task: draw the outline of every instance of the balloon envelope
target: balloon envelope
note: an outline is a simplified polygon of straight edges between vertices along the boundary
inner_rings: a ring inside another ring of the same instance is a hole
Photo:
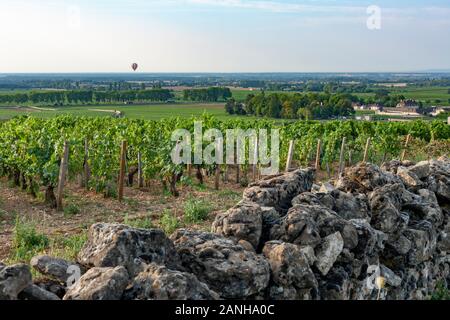
[[[136,63],[134,63],[132,64],[132,68],[135,72],[137,70],[138,66],[138,64]]]

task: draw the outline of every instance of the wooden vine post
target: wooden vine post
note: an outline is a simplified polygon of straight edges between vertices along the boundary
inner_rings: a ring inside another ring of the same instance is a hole
[[[236,183],[239,184],[240,182],[240,164],[238,163],[239,161],[238,153],[236,152],[234,156],[236,168]]]
[[[220,177],[221,173],[220,164],[216,164],[215,175],[215,190],[219,190],[220,186]]]
[[[118,200],[121,201],[123,200],[124,190],[124,181],[126,166],[126,157],[127,143],[126,141],[122,141],[121,149],[120,162],[120,169],[118,185]]]
[[[66,179],[66,175],[68,168],[69,146],[68,142],[66,140],[64,143],[64,147],[63,156],[61,160],[59,176],[58,182],[57,195],[56,203],[58,212],[63,210],[63,203],[64,187]]]
[[[287,160],[286,167],[286,172],[290,172],[289,171],[291,167],[294,153],[294,147],[295,145],[294,140],[291,140],[289,144],[289,148]]]
[[[339,177],[342,176],[345,166],[345,151],[346,137],[343,137],[342,142],[340,153],[339,166]]]
[[[87,138],[85,139],[84,154],[84,186],[86,189],[87,190],[89,189],[90,171],[89,162],[88,164],[89,156],[89,143]]]
[[[407,149],[410,142],[411,136],[412,135],[408,134],[407,137],[405,144],[404,149],[401,156],[401,161],[404,161],[406,156]]]
[[[370,136],[367,140],[365,147],[363,159],[363,161],[365,164],[368,160],[368,154],[371,142],[371,140]]]
[[[236,160],[236,183],[239,184],[240,182],[240,172],[241,168],[239,162],[238,164]]]
[[[192,164],[187,164],[187,174],[189,178],[192,176]]]
[[[254,154],[254,163],[252,166],[252,171],[253,181],[259,180],[258,179],[258,141],[256,138],[254,151],[253,156]]]
[[[315,166],[315,170],[318,171],[320,170],[320,163],[321,147],[321,140],[319,139],[318,141],[316,153]]]
[[[229,179],[229,165],[227,164],[225,164],[224,173],[223,181],[224,183],[228,183]]]
[[[143,174],[142,163],[142,155],[140,151],[139,151],[137,156],[138,158],[138,186],[139,188],[143,188],[144,184]]]

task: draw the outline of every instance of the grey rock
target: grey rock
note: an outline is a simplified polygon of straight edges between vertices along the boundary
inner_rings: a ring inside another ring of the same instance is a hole
[[[46,279],[42,280],[34,280],[34,284],[38,286],[42,289],[46,291],[50,292],[54,294],[61,299],[63,298],[67,291],[67,289],[66,284],[62,285],[59,281],[53,280]]]
[[[55,301],[57,300],[61,300],[57,295],[51,292],[45,290],[38,286],[34,284],[32,284],[23,290],[19,295],[19,299],[24,300],[51,300]]]
[[[280,212],[286,212],[291,205],[292,199],[299,194],[306,191],[310,191],[312,187],[314,176],[314,171],[309,169],[307,170],[299,170],[266,178],[250,185],[244,192],[243,199],[255,202],[262,206],[273,207]]]
[[[314,248],[321,242],[321,238],[336,232],[340,232],[344,239],[345,246],[351,248],[355,247],[358,242],[358,236],[356,230],[352,224],[339,216],[333,211],[322,205],[297,204],[288,211],[287,215],[282,218],[279,224],[273,226],[270,236],[272,240],[280,240],[284,242],[293,243],[302,246],[310,246]]]
[[[303,253],[307,260],[309,265],[312,266],[316,260],[317,259],[315,255],[314,249],[310,246],[305,246],[300,248],[300,251]]]
[[[412,229],[410,228],[404,231],[403,234],[411,243],[411,249],[408,253],[408,264],[413,266],[430,259],[436,247],[437,243],[437,235],[432,231]]]
[[[63,299],[64,300],[120,300],[124,291],[128,285],[129,279],[129,275],[126,269],[122,265],[114,268],[110,267],[103,268],[97,267],[88,270],[67,292]]]
[[[321,299],[326,300],[349,300],[351,297],[351,293],[353,290],[353,283],[348,272],[341,266],[337,266],[330,270],[328,274],[320,280],[319,288]]]
[[[237,243],[242,246],[245,250],[250,251],[254,253],[256,253],[255,247],[252,244],[245,240],[239,240]]]
[[[70,275],[68,272],[70,266],[76,266],[80,268],[81,273],[84,273],[85,269],[74,262],[70,262],[63,259],[50,257],[51,256],[41,255],[40,256],[36,256],[31,259],[30,264],[36,270],[43,274],[51,277],[61,282],[61,283],[65,283]]]
[[[264,256],[266,257],[270,265],[272,277],[272,279],[276,285],[285,287],[306,288],[313,288],[317,287],[317,281],[310,267],[308,259],[297,245],[286,243],[279,241],[270,241],[265,244],[263,251]]]
[[[371,214],[367,197],[365,194],[359,194],[345,193],[341,191],[337,190],[331,193],[335,200],[335,203],[333,209],[337,214],[343,218],[348,220],[353,219],[365,219],[370,221]]]
[[[426,180],[427,185],[429,190],[435,192],[440,204],[448,204],[450,201],[450,160],[447,158],[442,158],[430,161],[430,173]]]
[[[336,187],[341,190],[347,192],[351,192],[366,193],[374,190],[375,188],[394,183],[401,183],[400,178],[389,172],[383,172],[378,166],[368,163],[360,163],[353,167],[346,168],[343,176],[337,181]]]
[[[273,240],[282,240],[280,241],[296,244],[303,246],[308,245],[314,247],[320,243],[321,239],[317,221],[320,217],[324,218],[334,215],[331,211],[322,206],[314,205],[296,205],[290,209],[286,216],[283,217],[279,224],[273,226],[270,232],[270,239]]]
[[[199,281],[195,275],[188,273],[168,269],[167,267],[154,264],[149,264],[145,270],[137,275],[124,295],[125,299],[152,300],[217,300],[221,297],[209,288],[206,284]]]
[[[210,289],[220,294],[222,298],[243,299],[262,292],[268,285],[270,277],[270,271],[269,264],[264,257],[255,254],[245,249],[231,240],[219,235],[211,233],[179,229],[171,237],[181,258],[182,264],[188,272],[193,273],[202,282],[206,283]]]
[[[387,286],[388,285],[394,287],[398,287],[400,286],[402,282],[402,278],[394,273],[392,270],[387,267],[383,265],[380,265],[380,270],[381,276],[385,278]]]
[[[440,251],[441,252],[445,254],[450,255],[450,219],[443,228],[439,231],[437,243],[437,247]]]
[[[262,232],[261,236],[259,249],[268,241],[270,240],[270,233],[273,226],[279,224],[280,222],[280,214],[272,207],[261,207],[262,212],[261,217],[262,215]]]
[[[400,210],[402,209],[402,204],[411,199],[412,201],[412,195],[408,193],[402,184],[387,184],[387,185],[377,188],[369,194],[369,201],[372,214],[372,218],[371,223],[375,228],[387,233],[397,232],[402,221]]]
[[[173,244],[161,229],[138,229],[123,225],[115,224],[98,223],[91,226],[88,235],[88,241],[78,255],[78,262],[83,265],[89,267],[109,267],[124,266],[132,276],[140,271],[140,262],[164,264],[171,268],[176,269],[179,267],[179,259]]]
[[[377,255],[385,249],[385,243],[389,237],[384,233],[375,229],[364,219],[354,219],[350,221],[356,229],[358,234],[358,245],[352,250],[356,255],[357,258],[361,260],[368,257],[379,256]]]
[[[420,179],[416,174],[416,173],[408,168],[400,167],[397,170],[397,174],[401,179],[404,184],[409,188],[413,188],[412,189],[420,187],[422,183]]]
[[[338,257],[341,253],[344,247],[344,242],[342,237],[340,233],[336,231],[336,233],[330,235],[324,238],[321,244],[316,250],[316,255],[317,261],[316,259],[315,265],[322,274],[323,275],[327,275],[330,270]]]
[[[17,300],[19,293],[32,284],[32,278],[29,266],[24,264],[14,264],[16,265],[6,266],[0,269],[0,300]]]
[[[333,191],[337,189],[330,183],[328,182],[324,182],[326,183],[322,183],[320,188],[319,191],[319,192],[324,193],[328,193]]]
[[[262,211],[260,206],[254,202],[246,201],[241,201],[241,202],[224,213],[217,214],[212,226],[212,231],[234,239],[237,241],[241,240],[245,240],[252,244],[254,248],[258,248],[262,232],[263,221],[262,220]]]
[[[422,161],[408,168],[409,171],[415,174],[415,176],[419,179],[423,179],[427,177],[430,173],[430,165],[429,161]]]

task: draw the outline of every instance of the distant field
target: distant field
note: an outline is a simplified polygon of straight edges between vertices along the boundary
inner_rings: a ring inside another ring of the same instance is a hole
[[[184,102],[180,101],[179,103],[167,104],[129,105],[112,105],[78,106],[52,107],[40,106],[34,109],[25,107],[21,108],[4,107],[0,106],[0,119],[8,119],[18,115],[31,114],[38,117],[51,117],[59,115],[66,114],[85,116],[111,116],[114,110],[123,111],[128,118],[153,119],[158,119],[177,116],[182,117],[198,116],[206,112],[219,118],[224,119],[234,117],[226,114],[224,108],[224,102],[218,103],[206,103]],[[423,101],[429,101],[433,104],[440,105],[450,105],[450,95],[447,87],[435,87],[413,88],[389,88],[392,94],[401,94],[408,98]],[[232,89],[233,96],[237,101],[244,101],[249,94],[258,94],[261,90],[248,90],[240,88]],[[4,90],[0,90],[0,94],[26,92],[29,90],[16,90],[12,91]],[[356,93],[357,96],[366,98],[375,95],[371,93]],[[181,90],[176,93],[176,99],[182,99]],[[280,93],[283,91],[267,91],[267,93],[272,93],[276,92]],[[297,92],[283,92],[289,94],[293,94]],[[110,110],[110,112],[100,111],[101,110]],[[442,101],[438,104],[436,100]]]
[[[393,92],[400,94],[403,94],[406,98],[410,99],[423,100],[421,101],[431,100],[432,103],[437,99],[441,100],[445,104],[449,105],[450,94],[447,93],[449,88],[443,87],[425,87],[423,88],[415,88],[401,89],[397,89]]]
[[[17,116],[26,114],[45,118],[66,114],[82,116],[111,116],[114,110],[125,112],[125,117],[135,119],[157,120],[162,118],[177,117],[184,117],[199,116],[206,112],[220,119],[232,118],[237,116],[231,116],[226,114],[224,108],[224,103],[215,103],[213,104],[166,104],[144,105],[131,105],[127,106],[121,105],[82,106],[72,106],[53,108],[56,110],[49,110],[25,108],[20,108],[0,107],[0,119],[8,119]],[[112,112],[107,112],[109,110]]]
[[[450,94],[447,93],[449,88],[445,87],[430,87],[416,88],[410,87],[408,88],[385,88],[391,92],[391,95],[404,95],[408,99],[412,99],[422,101],[424,102],[428,100],[433,103],[437,100],[441,101],[440,105],[450,105],[449,98],[450,100]],[[368,97],[375,95],[372,93],[356,93],[355,95],[359,97]]]

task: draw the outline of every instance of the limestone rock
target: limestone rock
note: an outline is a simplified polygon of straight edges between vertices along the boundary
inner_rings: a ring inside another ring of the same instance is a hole
[[[291,205],[292,199],[297,195],[303,192],[311,190],[313,182],[314,174],[313,170],[307,169],[309,170],[299,170],[267,178],[252,184],[244,192],[243,199],[252,201],[262,206],[273,207],[280,212],[286,212]]]
[[[154,264],[149,264],[145,270],[137,275],[128,289],[125,294],[126,299],[151,300],[155,299],[158,300],[215,300],[219,299],[219,295],[215,292],[209,289],[207,285],[199,281],[195,275],[188,273],[167,269],[169,268]]]
[[[19,299],[24,300],[61,300],[57,295],[51,292],[45,290],[38,286],[34,284],[32,284],[23,290],[19,295]]]
[[[366,193],[374,190],[375,188],[385,186],[383,185],[394,183],[401,183],[401,179],[389,172],[383,172],[380,168],[375,165],[368,163],[360,163],[353,167],[346,168],[345,172],[342,178],[339,179],[337,183],[337,188],[343,191],[352,192]]]
[[[32,284],[32,277],[29,266],[24,264],[14,264],[16,265],[6,266],[0,269],[0,300],[17,300],[19,293]]]
[[[234,239],[237,241],[241,240],[245,240],[252,244],[254,248],[257,248],[259,244],[262,232],[262,211],[260,206],[254,202],[246,201],[241,201],[239,204],[225,212],[217,215],[212,226],[212,231]]]
[[[272,279],[277,286],[290,287],[292,286],[299,289],[304,288],[312,288],[317,287],[317,281],[310,267],[308,259],[297,245],[286,243],[279,241],[271,241],[266,243],[263,252],[269,263],[271,268]]]
[[[174,245],[161,229],[138,229],[123,225],[115,224],[98,223],[91,226],[88,235],[88,241],[79,253],[78,258],[79,263],[88,267],[109,267],[124,266],[132,276],[140,271],[139,266],[140,262],[164,264],[171,268],[177,269],[179,266],[179,260]]]
[[[65,283],[70,275],[68,272],[70,266],[76,266],[80,268],[80,271],[84,271],[82,267],[73,262],[70,262],[63,259],[55,258],[49,256],[43,255],[39,255],[41,256],[36,256],[31,259],[30,264],[36,270],[43,274],[51,277],[61,282],[61,283]]]
[[[416,174],[416,173],[408,168],[403,167],[399,167],[397,170],[397,174],[401,179],[404,184],[409,188],[413,188],[412,189],[420,187],[422,183],[420,179]]]
[[[202,282],[206,283],[210,289],[220,294],[222,298],[242,299],[260,293],[267,287],[270,277],[270,270],[269,265],[265,258],[252,252],[244,250],[244,248],[233,241],[216,234],[182,229],[178,229],[171,237],[180,256],[183,265],[187,271],[193,273]]]
[[[427,177],[430,173],[430,165],[429,161],[422,161],[408,168],[409,171],[415,174],[418,178],[419,179],[423,179]]]
[[[63,299],[66,300],[120,300],[124,291],[128,285],[129,277],[127,270],[122,265],[114,268],[110,267],[100,268],[101,267],[96,267],[89,270],[80,278],[78,282],[69,289]]]
[[[314,248],[321,242],[321,238],[336,232],[340,232],[344,239],[345,246],[352,248],[356,246],[358,241],[358,236],[356,230],[352,224],[339,216],[333,211],[322,205],[317,205],[299,204],[294,206],[289,210],[287,215],[281,219],[280,223],[273,226],[270,236],[272,240],[280,240],[285,242],[292,243],[302,246],[310,246]]]
[[[344,247],[344,242],[342,237],[340,233],[336,231],[336,233],[330,235],[324,238],[321,244],[316,250],[316,255],[317,261],[316,259],[315,265],[322,274],[323,275],[327,275],[330,270],[338,257],[341,253]]]

